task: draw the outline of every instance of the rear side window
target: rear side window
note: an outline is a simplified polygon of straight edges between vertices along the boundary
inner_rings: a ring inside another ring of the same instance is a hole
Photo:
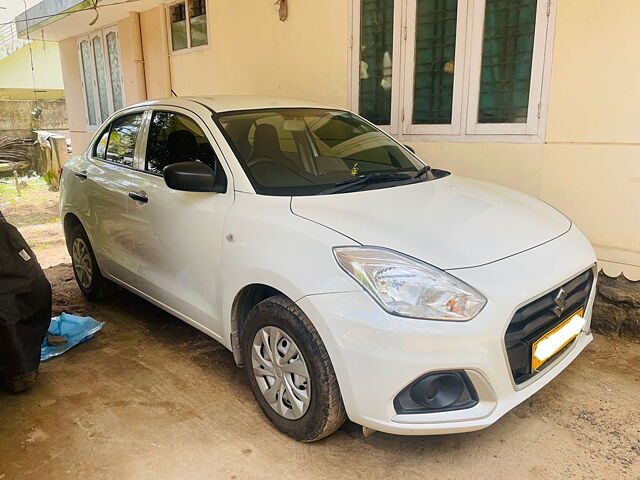
[[[110,127],[107,127],[102,134],[99,141],[95,145],[93,156],[100,159],[104,160],[105,158],[106,150],[110,131]]]
[[[133,166],[134,155],[137,138],[142,121],[143,113],[137,113],[117,118],[111,125],[108,140],[106,146],[106,160],[112,162],[122,164],[128,166]],[[98,157],[104,136],[98,143],[96,147],[96,154]]]
[[[171,112],[155,111],[152,117],[146,154],[146,170],[153,173],[162,174],[165,167],[171,164],[198,160],[215,169],[216,157],[212,147],[202,130],[194,120],[184,115]]]

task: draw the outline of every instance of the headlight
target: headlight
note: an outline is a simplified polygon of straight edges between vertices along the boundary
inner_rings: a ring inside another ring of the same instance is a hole
[[[387,312],[401,316],[434,320],[465,321],[472,319],[480,312],[486,303],[486,298],[467,284],[447,273],[432,266],[396,252],[382,248],[372,247],[337,247],[332,250],[339,265],[361,285]]]

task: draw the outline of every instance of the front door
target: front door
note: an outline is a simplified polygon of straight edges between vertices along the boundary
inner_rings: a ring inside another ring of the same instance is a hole
[[[124,281],[129,278],[129,256],[131,247],[127,215],[127,193],[132,189],[134,160],[136,148],[144,112],[135,112],[118,117],[103,130],[91,152],[91,160],[77,168],[74,181],[83,182],[83,188],[74,190],[82,191],[87,199],[77,204],[87,205],[90,210],[83,215],[96,257],[103,273]]]
[[[138,188],[129,200],[128,211],[134,268],[136,275],[134,287],[172,310],[180,317],[219,338],[222,333],[221,314],[221,246],[225,217],[233,202],[233,189],[230,184],[225,193],[191,192],[175,191],[166,186],[163,177],[163,168],[169,164],[199,160],[217,170],[219,178],[231,178],[224,170],[226,166],[206,126],[199,117],[190,112],[168,106],[166,110],[155,110],[150,119],[145,157],[135,174]]]

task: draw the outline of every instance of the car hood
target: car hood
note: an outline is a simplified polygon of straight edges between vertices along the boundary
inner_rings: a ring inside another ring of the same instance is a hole
[[[549,241],[567,232],[572,223],[554,208],[534,198],[508,188],[485,182],[450,175],[441,179],[390,188],[329,195],[292,197],[291,210],[295,214],[333,229],[364,245],[386,247],[417,258],[442,269],[454,269],[482,265],[522,252]]]

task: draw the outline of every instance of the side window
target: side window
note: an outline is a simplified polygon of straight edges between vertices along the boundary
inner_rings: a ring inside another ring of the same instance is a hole
[[[116,119],[111,125],[110,133],[106,151],[106,160],[128,166],[133,165],[135,147],[140,126],[142,122],[143,113],[135,113],[137,114],[127,115]]]
[[[171,112],[155,111],[151,121],[146,157],[146,170],[153,173],[162,174],[164,168],[168,165],[176,163],[198,160],[215,169],[216,158],[214,151],[202,130],[194,120],[184,115]]]
[[[100,159],[104,160],[106,152],[109,135],[110,131],[110,127],[107,127],[103,132],[99,140],[95,145],[94,148],[93,156]]]

